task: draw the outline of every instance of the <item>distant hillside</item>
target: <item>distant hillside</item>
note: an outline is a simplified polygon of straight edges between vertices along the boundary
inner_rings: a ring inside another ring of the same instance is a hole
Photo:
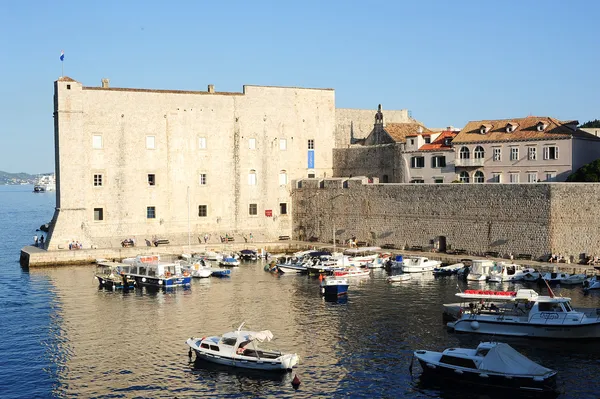
[[[34,184],[38,179],[37,175],[32,175],[25,173],[12,173],[0,171],[0,185],[9,185],[30,184]]]

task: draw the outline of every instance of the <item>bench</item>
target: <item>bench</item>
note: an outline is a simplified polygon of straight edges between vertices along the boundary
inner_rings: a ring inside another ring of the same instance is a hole
[[[279,238],[279,240],[290,240],[290,236],[286,235],[280,235]]]
[[[311,242],[318,242],[319,238],[318,240],[318,237],[313,236],[309,238],[308,241]]]
[[[363,247],[367,246],[367,242],[363,241],[357,241],[356,243],[357,247]]]
[[[494,251],[487,251],[485,254],[485,255],[490,257],[497,258],[499,257],[499,253]]]
[[[532,260],[532,255],[528,254],[519,254],[514,258],[521,260]]]
[[[156,247],[158,247],[160,245],[167,245],[169,244],[169,240],[167,239],[154,239],[153,242]]]
[[[388,243],[387,243],[382,246],[383,249],[395,249],[395,248],[394,244]]]
[[[421,246],[411,246],[409,249],[409,250],[414,251],[422,252],[423,251],[423,247]]]

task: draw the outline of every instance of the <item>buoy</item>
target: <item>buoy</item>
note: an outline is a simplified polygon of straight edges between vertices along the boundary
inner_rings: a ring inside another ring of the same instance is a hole
[[[293,378],[291,385],[292,383],[293,388],[297,390],[299,387],[301,382],[297,375],[295,375],[294,380]]]
[[[319,281],[322,281],[323,279],[323,275],[321,274],[319,274]]]
[[[190,360],[191,362],[192,354],[192,350],[190,347],[188,354]]]

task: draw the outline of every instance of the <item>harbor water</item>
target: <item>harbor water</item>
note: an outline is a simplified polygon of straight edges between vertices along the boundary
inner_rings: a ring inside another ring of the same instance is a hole
[[[442,319],[442,303],[456,302],[457,285],[464,290],[468,286],[454,277],[435,278],[430,275],[416,276],[410,281],[391,284],[386,282],[387,272],[375,269],[370,278],[359,278],[351,283],[347,297],[332,301],[320,297],[318,279],[301,275],[278,276],[264,271],[262,262],[248,262],[233,270],[230,278],[194,280],[190,288],[167,291],[134,290],[126,293],[99,289],[91,265],[23,270],[19,264],[19,250],[31,244],[36,228],[50,220],[54,211],[55,193],[33,193],[33,186],[0,186],[0,337],[0,398],[116,398],[253,397],[478,398],[507,397],[454,384],[439,385],[420,380],[421,368],[416,362],[410,372],[412,352],[417,349],[440,350],[454,346],[474,347],[484,339],[506,342],[533,360],[558,371],[559,398],[600,398],[600,346],[598,342],[572,342],[455,334],[448,331]],[[300,364],[292,373],[276,374],[237,371],[190,362],[185,340],[192,336],[201,337],[231,331],[244,320],[250,328],[272,330],[279,349],[300,354]],[[575,307],[600,308],[600,291],[584,295],[580,286],[555,289],[556,293],[571,297]],[[302,383],[296,391],[290,383],[296,374]],[[514,285],[505,284],[495,289],[515,289]]]

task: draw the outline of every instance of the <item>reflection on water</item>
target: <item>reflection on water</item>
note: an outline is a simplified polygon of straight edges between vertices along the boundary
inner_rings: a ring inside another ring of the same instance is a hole
[[[53,198],[24,193],[5,193],[0,187],[0,206],[9,211],[0,215],[0,259],[3,277],[0,281],[0,352],[3,356],[0,371],[0,396],[15,398],[48,397],[179,397],[336,397],[475,398],[492,397],[490,392],[478,393],[468,389],[423,385],[420,376],[420,366],[415,365],[412,378],[408,370],[413,351],[418,349],[439,350],[454,346],[475,347],[480,341],[493,339],[506,342],[533,360],[558,371],[559,398],[597,398],[600,391],[600,345],[593,342],[565,342],[455,334],[448,331],[442,321],[442,303],[456,302],[456,291],[485,285],[460,282],[454,277],[434,278],[432,274],[414,275],[410,281],[394,284],[387,283],[385,270],[373,270],[371,278],[351,279],[348,295],[331,301],[321,296],[318,278],[297,275],[280,277],[264,271],[262,262],[246,263],[232,270],[231,279],[195,279],[190,289],[114,291],[97,288],[92,266],[21,270],[18,264],[18,249],[30,243],[36,227],[52,217]],[[275,334],[275,343],[282,351],[299,353],[300,365],[292,372],[274,376],[255,372],[233,371],[190,361],[185,340],[191,336],[219,335],[239,325],[243,320],[256,329],[269,329]],[[600,308],[600,292],[583,293],[580,286],[552,288],[556,294],[572,297],[575,307]],[[504,283],[488,289],[516,290],[517,285]],[[296,373],[302,382],[297,392],[291,387],[291,380]]]

